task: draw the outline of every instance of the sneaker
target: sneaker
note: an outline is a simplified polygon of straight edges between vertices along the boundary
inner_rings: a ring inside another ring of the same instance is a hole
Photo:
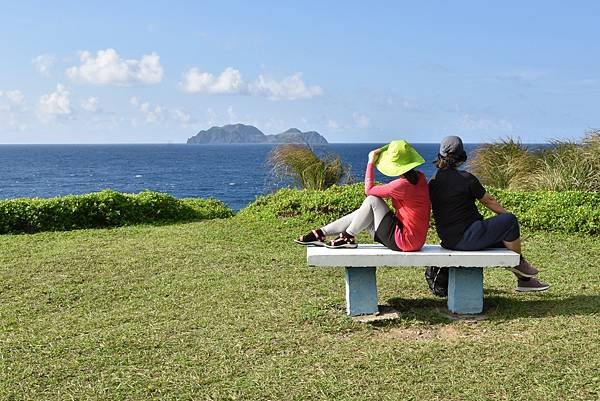
[[[304,245],[325,246],[325,242],[326,238],[322,231],[320,229],[316,229],[294,240],[296,243]]]
[[[527,262],[525,258],[521,257],[520,263],[517,267],[512,267],[511,270],[519,276],[526,277],[532,277],[539,273],[539,271],[533,266],[528,262]]]
[[[531,292],[544,291],[548,289],[550,285],[542,282],[535,278],[531,278],[527,281],[519,279],[515,290],[518,292]]]
[[[344,233],[340,233],[339,237],[333,240],[327,242],[325,245],[328,248],[357,248],[357,243],[355,237]]]

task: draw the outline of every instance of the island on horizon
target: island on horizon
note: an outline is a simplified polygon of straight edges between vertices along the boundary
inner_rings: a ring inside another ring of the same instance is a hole
[[[231,124],[220,127],[214,126],[207,130],[202,130],[187,140],[187,144],[300,144],[317,145],[328,144],[328,141],[316,131],[311,131],[303,132],[296,128],[291,128],[281,133],[273,135],[267,135],[254,126],[239,123],[237,124]]]

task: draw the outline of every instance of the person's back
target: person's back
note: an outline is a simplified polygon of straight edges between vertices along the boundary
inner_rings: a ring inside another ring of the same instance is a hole
[[[424,245],[426,238],[429,225],[430,205],[428,186],[427,180],[424,174],[419,171],[417,184],[405,183],[406,193],[401,198],[397,199],[392,198],[392,203],[397,213],[399,220],[403,222],[404,229],[400,232],[401,238],[402,248],[411,251],[418,250]]]
[[[538,272],[521,254],[520,230],[517,217],[508,212],[488,193],[475,176],[465,171],[458,170],[459,166],[468,159],[461,139],[455,136],[448,136],[442,140],[436,162],[437,172],[429,183],[430,197],[436,229],[441,240],[441,245],[446,248],[467,251],[481,250],[491,247],[505,247],[520,254],[520,265],[510,268],[518,278],[516,291],[543,291],[549,288],[549,285],[538,280],[534,277]],[[497,215],[484,220],[477,208],[476,200]]]
[[[477,179],[468,172],[451,168],[444,168],[438,170],[429,183],[429,190],[436,230],[442,242],[443,247],[452,248],[461,238],[466,229],[474,222],[483,219],[477,208],[475,201],[484,195],[485,191]]]

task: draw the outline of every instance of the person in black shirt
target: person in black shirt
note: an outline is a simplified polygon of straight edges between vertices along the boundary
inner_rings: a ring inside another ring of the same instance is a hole
[[[468,159],[461,139],[456,136],[448,136],[442,140],[436,163],[437,171],[428,184],[436,230],[444,248],[458,250],[471,251],[494,247],[505,247],[521,255],[520,264],[512,269],[518,279],[516,290],[522,292],[547,290],[550,286],[533,277],[539,272],[522,256],[519,224],[517,218],[502,207],[485,189],[474,175],[457,168]],[[483,219],[476,206],[476,200],[495,213],[494,217]]]

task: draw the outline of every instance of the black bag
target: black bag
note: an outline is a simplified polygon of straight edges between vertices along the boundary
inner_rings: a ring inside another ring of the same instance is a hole
[[[446,297],[448,293],[448,283],[449,267],[440,267],[428,266],[425,271],[425,277],[427,282],[430,289],[433,294],[439,297]]]

